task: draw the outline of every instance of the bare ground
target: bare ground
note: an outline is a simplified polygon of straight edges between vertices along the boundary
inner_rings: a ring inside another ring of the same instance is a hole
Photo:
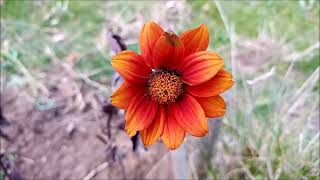
[[[26,179],[118,179],[133,179],[150,178],[155,178],[170,179],[173,177],[169,164],[170,157],[163,160],[160,166],[155,166],[160,159],[166,155],[167,151],[165,147],[160,143],[154,145],[150,148],[146,149],[140,144],[135,152],[133,151],[132,142],[129,137],[123,130],[124,122],[123,113],[119,112],[113,115],[111,121],[111,128],[107,125],[109,114],[103,111],[103,106],[97,97],[102,95],[97,94],[95,90],[81,82],[76,82],[67,74],[58,69],[52,70],[45,70],[47,75],[42,81],[49,91],[49,100],[53,102],[53,107],[40,109],[35,105],[39,99],[31,96],[30,88],[26,85],[19,88],[5,88],[1,95],[1,105],[3,113],[10,125],[0,125],[2,133],[0,137],[1,143],[0,151],[2,155],[2,162],[7,161],[12,167],[6,167],[6,173]]]

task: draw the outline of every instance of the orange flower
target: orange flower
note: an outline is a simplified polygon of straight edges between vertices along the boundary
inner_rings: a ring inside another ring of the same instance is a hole
[[[148,146],[155,143],[160,136],[165,145],[172,150],[178,148],[183,141],[186,133],[194,136],[201,137],[207,134],[208,130],[208,126],[207,117],[212,118],[224,115],[226,109],[226,105],[223,99],[219,94],[230,88],[234,82],[230,73],[222,69],[223,63],[223,59],[217,54],[212,52],[206,51],[209,43],[209,33],[207,27],[202,24],[198,27],[187,31],[178,36],[172,32],[164,32],[162,28],[157,24],[153,22],[148,22],[143,27],[140,33],[139,43],[141,52],[141,56],[134,51],[126,50],[119,53],[112,58],[112,65],[115,69],[125,80],[118,90],[111,96],[112,104],[120,108],[127,110],[125,119],[126,123],[125,130],[130,136],[134,136],[139,130],[144,145]]]

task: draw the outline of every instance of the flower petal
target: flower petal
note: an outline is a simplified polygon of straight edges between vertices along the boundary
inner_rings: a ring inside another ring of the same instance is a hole
[[[182,74],[182,80],[186,83],[192,86],[200,84],[207,81],[213,77],[221,68],[223,64],[223,60],[218,54],[211,52],[205,51],[201,51],[190,55],[185,58],[180,66],[179,65],[178,71],[183,73]]]
[[[165,32],[160,38],[157,42],[154,48],[153,55],[154,68],[162,68],[173,69],[177,68],[179,61],[181,61],[184,56],[184,46],[181,40],[172,32]]]
[[[173,112],[173,114],[177,122],[190,134],[194,136],[200,137],[206,135],[208,131],[208,123],[203,110],[201,106],[191,95],[185,94],[180,101],[178,101],[175,103],[169,105],[169,107]]]
[[[200,26],[194,29],[189,30],[183,33],[179,36],[185,46],[186,52],[185,56],[186,55],[189,55],[199,51],[204,51],[208,48],[209,40],[209,32],[207,28],[204,24],[201,24]]]
[[[164,107],[160,107],[153,121],[147,128],[142,130],[141,133],[141,137],[143,142],[145,146],[148,146],[154,144],[161,135],[162,135],[167,116],[166,113],[166,112]]]
[[[130,83],[126,81],[124,81],[120,87],[112,94],[111,99],[111,103],[115,106],[122,109],[127,109],[130,103],[134,96],[138,94],[142,96],[144,95],[145,91],[145,87],[141,85],[138,85]]]
[[[219,117],[224,115],[226,110],[226,104],[224,100],[221,96],[217,95],[218,96],[206,97],[196,97],[196,99],[202,107],[205,113],[206,117],[213,118]]]
[[[140,32],[139,41],[140,48],[142,56],[146,57],[145,58],[146,64],[147,64],[151,67],[153,67],[152,54],[154,47],[156,43],[160,37],[164,32],[162,28],[157,24],[156,23],[151,21],[152,22],[147,22],[143,27]]]
[[[185,131],[174,118],[173,115],[173,111],[169,109],[167,111],[168,115],[167,118],[161,138],[164,144],[169,148],[173,150],[178,148],[182,143],[184,139],[186,133]]]
[[[147,128],[152,122],[155,116],[158,109],[158,105],[156,102],[152,101],[150,97],[143,95],[137,94],[131,101],[128,107],[128,111],[127,111],[125,119],[126,119],[126,124],[125,129],[130,136],[131,136],[135,135],[137,131]]]
[[[142,56],[139,55],[133,51],[127,50],[123,51],[122,51],[113,57],[111,63],[112,65],[115,69],[123,78],[129,82],[134,83],[145,83],[151,72],[151,68],[146,65],[144,61]]]
[[[206,97],[215,96],[220,94],[227,90],[227,89],[231,88],[234,83],[234,82],[232,79],[232,75],[228,72],[224,70],[221,69],[213,78],[201,84],[194,86],[187,86],[186,90],[191,94],[194,96],[202,97]]]

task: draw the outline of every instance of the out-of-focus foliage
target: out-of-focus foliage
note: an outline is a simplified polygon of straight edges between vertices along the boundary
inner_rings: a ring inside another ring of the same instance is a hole
[[[213,178],[234,178],[245,177],[263,179],[267,178],[286,179],[304,178],[315,179],[319,178],[319,141],[319,128],[317,122],[319,122],[319,67],[320,63],[319,48],[319,2],[313,1],[241,1],[236,3],[232,1],[218,1],[224,12],[218,11],[216,2],[190,1],[194,12],[200,12],[198,22],[208,19],[218,23],[211,23],[214,30],[219,32],[221,25],[221,15],[226,17],[228,25],[234,28],[235,41],[234,52],[245,51],[249,49],[242,49],[240,44],[249,45],[253,50],[253,57],[249,52],[247,58],[253,58],[247,61],[240,56],[232,59],[236,65],[243,60],[249,62],[262,60],[264,55],[271,54],[266,63],[257,66],[259,70],[249,74],[243,69],[249,65],[244,63],[234,74],[237,81],[232,93],[227,116],[224,121],[223,142],[210,171]],[[258,49],[266,46],[260,46],[261,42],[253,40],[245,41],[247,39],[253,39],[261,37],[267,45],[269,37],[273,43],[268,54],[260,54]],[[216,38],[216,44],[212,45],[216,48],[229,44],[228,33],[224,32],[219,36],[226,35],[222,38]],[[273,72],[264,80],[260,80],[253,84],[248,81],[264,75]],[[280,55],[276,55],[272,47],[278,44],[281,51]],[[240,166],[234,164],[240,161]],[[224,39],[228,41],[218,41]],[[227,162],[233,163],[220,163]]]
[[[202,23],[206,24],[210,31],[210,48],[223,54],[225,61],[225,68],[233,71],[236,84],[229,96],[228,108],[216,157],[208,167],[208,174],[213,178],[229,178],[252,177],[259,179],[273,178],[284,179],[317,179],[319,175],[319,126],[313,122],[319,122],[319,81],[317,73],[320,63],[319,45],[306,54],[302,54],[319,41],[319,1],[306,0],[292,1],[219,1],[223,12],[217,7],[216,1],[187,1],[177,8],[177,12],[167,17],[163,6],[171,7],[173,3],[141,1],[132,2],[128,1],[39,1],[5,0],[1,6],[1,69],[8,79],[15,82],[22,77],[20,70],[15,61],[19,61],[29,69],[46,68],[53,64],[53,57],[64,61],[72,53],[81,53],[75,64],[75,69],[81,73],[94,71],[92,78],[98,81],[111,75],[112,71],[109,61],[112,54],[110,49],[106,43],[106,30],[115,30],[125,37],[129,49],[138,51],[137,38],[141,23],[150,19],[170,24],[179,32]],[[252,80],[269,72],[274,67],[272,75],[253,84],[247,82]],[[236,42],[234,46],[230,43],[231,37],[226,29],[225,24],[233,28]],[[263,61],[259,64],[249,65],[253,72],[248,73],[243,69],[248,67],[247,62]],[[264,54],[257,53],[260,47],[267,47],[271,49]],[[253,59],[239,58],[238,53],[249,51],[246,57]],[[240,61],[245,61],[239,69],[232,69]],[[294,61],[288,57],[294,57],[295,53],[302,56]],[[224,22],[221,16],[225,16],[228,22]],[[236,58],[232,57],[232,52],[236,53]],[[0,171],[0,180],[2,176]]]

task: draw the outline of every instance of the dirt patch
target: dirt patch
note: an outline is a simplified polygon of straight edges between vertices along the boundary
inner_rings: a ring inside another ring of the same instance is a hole
[[[145,176],[157,178],[156,176],[151,176],[149,172],[168,151],[161,143],[159,143],[146,150],[140,143],[136,151],[133,151],[131,138],[123,131],[124,121],[123,112],[118,112],[114,114],[110,122],[110,128],[108,128],[108,123],[109,114],[105,113],[97,97],[102,95],[97,94],[96,90],[80,82],[76,82],[67,74],[58,69],[54,70],[46,70],[46,77],[42,80],[50,92],[46,99],[51,107],[39,106],[39,101],[43,101],[43,99],[30,96],[30,89],[27,85],[19,88],[6,88],[1,94],[1,106],[5,117],[10,125],[0,125],[2,136],[0,136],[1,144],[0,150],[2,157],[7,159],[16,173],[24,179],[81,179],[85,177],[88,179],[92,178],[97,179],[143,179]],[[162,167],[161,174],[158,178],[171,179],[173,174],[170,171],[169,161],[166,161]],[[154,173],[158,171],[153,169]]]

